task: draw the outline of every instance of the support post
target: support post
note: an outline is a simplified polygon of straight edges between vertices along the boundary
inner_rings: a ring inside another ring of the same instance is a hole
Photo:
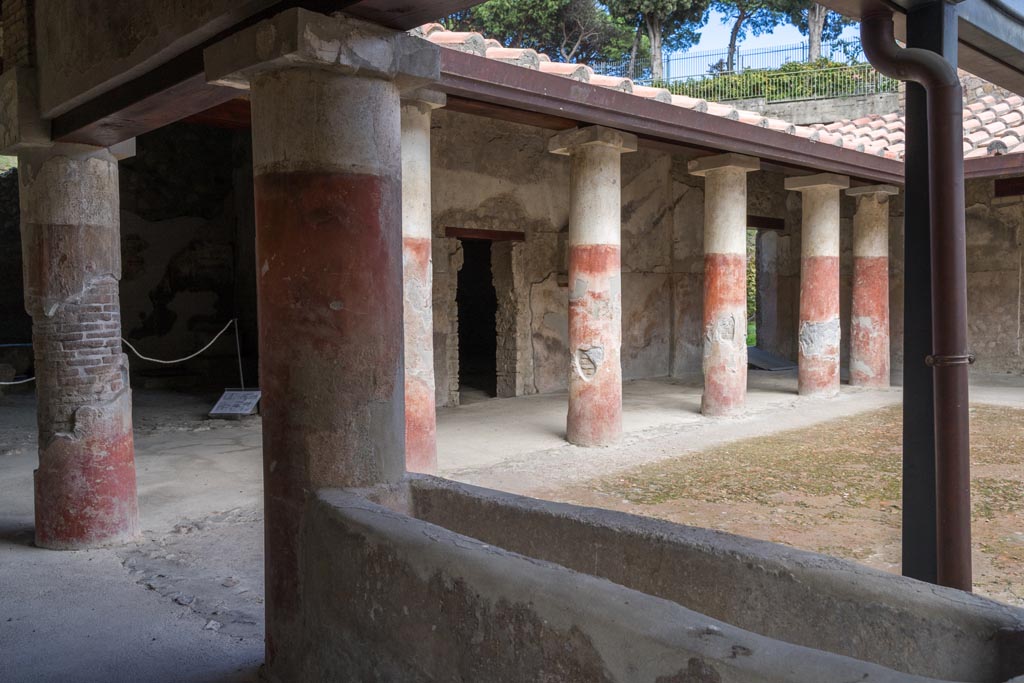
[[[898,189],[890,185],[873,185],[851,188],[845,193],[856,198],[857,206],[853,223],[853,267],[850,354],[850,385],[882,388],[890,386],[889,282],[888,267],[889,197],[898,193]]]
[[[760,162],[756,158],[735,154],[725,154],[691,160],[687,166],[690,174],[705,177],[704,264],[703,347],[703,364],[704,386],[701,409],[704,415],[721,416],[739,413],[745,405],[747,385],[747,294],[746,287],[747,173],[760,169]]]
[[[320,488],[369,486],[400,481],[405,471],[400,90],[423,86],[439,78],[439,48],[421,39],[342,16],[329,17],[295,8],[237,33],[205,50],[206,79],[217,84],[251,88],[258,281],[260,369],[263,398],[267,651],[267,673],[275,680],[301,680],[305,611],[301,575],[303,519],[309,497]]]
[[[798,389],[801,396],[828,398],[838,395],[840,384],[840,348],[841,330],[839,316],[839,301],[840,191],[849,187],[849,177],[832,174],[819,174],[786,178],[785,189],[802,192],[801,269],[798,368]]]
[[[402,99],[401,115],[402,139],[402,203],[404,306],[406,467],[410,471],[433,474],[437,467],[434,353],[433,348],[431,172],[431,111],[445,104],[445,94],[436,91],[420,90]]]
[[[581,446],[600,446],[612,444],[620,438],[622,429],[621,318],[621,178],[620,155],[638,148],[635,135],[597,126],[563,132],[550,139],[549,151],[571,157],[569,249],[569,337],[570,359],[567,441]]]
[[[69,550],[90,548],[128,541],[139,533],[131,406],[127,359],[122,351],[119,288],[121,273],[118,161],[108,149],[60,144],[50,148],[28,148],[19,152],[21,224],[26,310],[32,318],[37,398],[39,467],[35,472],[35,542],[40,547]]]
[[[903,445],[903,504],[902,575],[933,583],[938,582],[938,563],[934,373],[924,360],[933,352],[932,270],[931,255],[928,128],[926,91],[918,83],[906,82],[905,220],[904,226]],[[958,61],[957,12],[955,7],[944,1],[919,3],[907,13],[907,47],[924,49],[939,54],[955,68]]]

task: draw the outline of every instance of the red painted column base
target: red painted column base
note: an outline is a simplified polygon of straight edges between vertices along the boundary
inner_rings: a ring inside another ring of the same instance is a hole
[[[870,387],[888,387],[890,383],[890,342],[889,317],[888,258],[884,256],[874,257],[855,257],[853,267],[853,293],[851,323],[850,358],[850,385]]]
[[[428,385],[419,379],[407,376],[405,383],[405,394],[406,410],[405,415],[406,437],[406,467],[408,471],[429,474],[435,474],[437,469],[435,393],[433,385]]]
[[[736,413],[742,409],[745,403],[747,379],[746,326],[746,257],[742,254],[716,254],[705,254],[704,301],[703,327],[704,331],[704,386],[701,411],[706,416],[722,416]]]
[[[126,392],[113,403],[100,408],[86,407],[77,410],[75,434],[55,436],[41,453],[40,466],[34,473],[35,513],[35,542],[37,546],[57,550],[74,550],[124,542],[139,534],[130,393]]]
[[[799,394],[804,396],[831,397],[838,394],[840,385],[840,342],[841,334],[839,316],[839,258],[830,256],[815,256],[802,258],[801,278],[798,377]]]
[[[622,435],[622,382],[620,354],[621,334],[620,249],[618,245],[573,245],[570,255],[569,337],[571,360],[567,430],[567,440],[574,444],[585,446],[609,445],[617,441]]]
[[[406,470],[434,475],[437,469],[435,395],[433,361],[433,321],[431,273],[431,238],[403,237],[403,250],[405,345],[405,396]]]

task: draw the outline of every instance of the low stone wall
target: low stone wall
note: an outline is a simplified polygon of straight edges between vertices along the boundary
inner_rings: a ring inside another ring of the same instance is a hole
[[[885,114],[899,111],[901,107],[900,96],[898,92],[891,92],[825,99],[792,101],[769,103],[763,98],[729,101],[728,104],[738,109],[753,110],[767,117],[781,119],[796,125],[823,124],[856,119],[874,114]]]
[[[412,483],[414,516],[499,547],[605,579],[652,596],[663,598],[740,628],[786,642],[875,663],[910,674],[965,681],[1001,681],[999,632],[1024,631],[1024,611],[979,597],[876,571],[858,564],[761,541],[621,513],[542,501],[431,478],[416,478]]]
[[[656,683],[820,683],[827,681],[918,683],[938,680],[767,637],[690,609],[671,597],[669,587],[678,584],[692,595],[708,593],[736,617],[747,613],[747,621],[799,620],[805,630],[835,631],[844,622],[851,643],[871,634],[870,651],[894,648],[881,631],[867,635],[857,624],[897,610],[918,610],[902,626],[922,636],[943,679],[966,672],[965,681],[996,681],[993,629],[1019,623],[1019,612],[984,600],[883,575],[839,561],[759,543],[615,513],[546,503],[418,476],[409,487],[375,492],[323,490],[309,500],[302,531],[301,584],[306,609],[288,643],[279,643],[270,680],[451,681],[651,682]],[[836,595],[862,601],[822,621],[819,616],[843,607]],[[787,586],[806,595],[801,602],[783,606]],[[935,635],[959,626],[961,641]],[[715,567],[698,568],[701,557],[714,559]]]

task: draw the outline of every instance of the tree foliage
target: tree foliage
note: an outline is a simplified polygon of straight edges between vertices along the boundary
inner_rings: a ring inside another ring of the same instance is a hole
[[[739,43],[749,35],[763,35],[786,21],[787,17],[779,8],[779,0],[713,0],[711,7],[722,15],[723,23],[731,24],[730,37],[726,61],[722,70],[730,72],[735,71],[737,66],[735,61]]]
[[[801,33],[809,37],[809,61],[814,61],[822,57],[821,52],[821,45],[823,41],[832,41],[837,39],[845,28],[854,23],[840,14],[832,11],[812,0],[773,0],[778,8]]]
[[[620,60],[628,54],[633,44],[634,27],[621,19],[612,16],[594,0],[490,0],[480,5],[449,16],[442,21],[448,29],[477,31],[509,47],[530,48],[543,52],[558,61],[576,61],[583,62]]]
[[[635,27],[638,36],[641,30],[646,32],[650,44],[652,67],[652,77],[656,80],[662,80],[664,73],[662,57],[664,50],[683,50],[698,42],[700,35],[700,29],[706,21],[709,0],[609,0],[606,5],[612,16],[620,19]]]

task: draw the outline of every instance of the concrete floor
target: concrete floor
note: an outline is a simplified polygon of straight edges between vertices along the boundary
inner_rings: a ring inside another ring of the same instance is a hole
[[[33,397],[23,394],[0,399],[0,681],[207,682],[255,681],[262,656],[262,492],[259,418],[235,422],[205,420],[204,416],[216,397],[140,391],[135,393],[135,433],[143,539],[127,548],[59,553],[32,546],[32,470],[36,464]],[[796,396],[794,375],[751,372],[748,414],[737,418],[707,420],[699,415],[700,388],[665,380],[638,380],[625,384],[624,440],[619,446],[601,449],[578,448],[564,444],[565,394],[491,400],[439,411],[438,437],[441,475],[462,481],[538,495],[576,481],[736,439],[809,425],[899,402],[900,390],[871,391],[845,388],[838,399],[810,402]],[[1024,406],[1024,392],[1017,378],[989,381],[972,394],[976,401]]]

